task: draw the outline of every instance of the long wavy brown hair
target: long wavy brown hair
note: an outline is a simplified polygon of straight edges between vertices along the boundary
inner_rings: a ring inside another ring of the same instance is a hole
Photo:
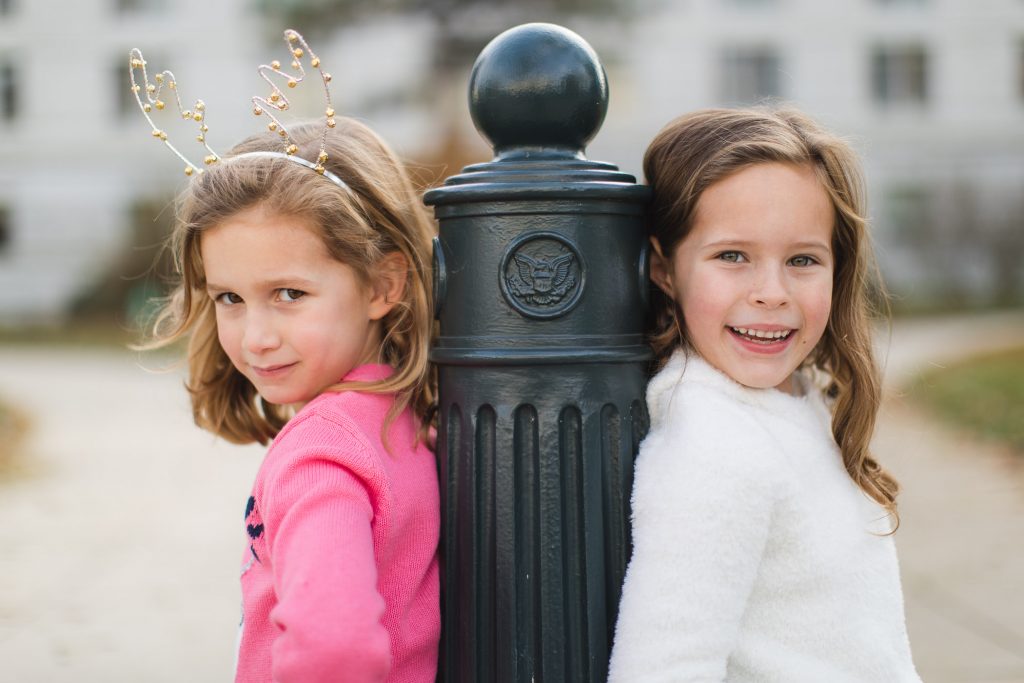
[[[283,158],[262,157],[232,158],[250,151],[281,151],[281,137],[272,133],[249,137],[193,181],[179,199],[177,223],[170,241],[179,281],[156,315],[145,349],[161,348],[187,337],[188,387],[196,424],[234,443],[269,442],[293,414],[291,408],[267,402],[258,395],[254,386],[233,366],[218,340],[214,305],[207,293],[199,243],[204,232],[239,212],[260,205],[272,213],[302,217],[317,227],[331,256],[354,269],[365,285],[373,281],[375,267],[386,254],[401,253],[409,267],[402,300],[382,319],[383,340],[377,360],[396,369],[390,377],[377,382],[351,382],[332,385],[326,391],[356,390],[373,393],[395,393],[396,399],[385,423],[384,443],[389,423],[408,405],[420,421],[420,436],[425,435],[434,403],[434,382],[427,355],[432,333],[431,240],[435,231],[403,164],[377,135],[360,122],[339,117],[326,137],[327,167],[350,187],[349,192],[306,167]],[[303,158],[314,161],[319,153],[322,125],[306,124],[289,128],[290,135]]]
[[[835,261],[829,322],[821,340],[805,362],[828,377],[828,394],[832,399],[832,431],[850,477],[864,492],[884,507],[894,518],[894,531],[899,522],[896,506],[898,483],[870,454],[869,447],[881,398],[881,380],[872,345],[872,322],[885,314],[885,295],[866,225],[866,199],[861,166],[850,146],[798,111],[782,109],[707,109],[677,117],[658,133],[645,152],[644,173],[654,195],[648,210],[649,234],[656,238],[667,260],[691,231],[700,196],[710,185],[752,164],[776,162],[813,166],[836,211],[831,245]],[[676,347],[690,347],[682,314],[676,302],[658,288],[651,286],[652,316],[649,332],[658,365],[664,364]]]

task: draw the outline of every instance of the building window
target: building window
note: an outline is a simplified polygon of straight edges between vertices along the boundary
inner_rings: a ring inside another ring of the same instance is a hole
[[[9,253],[13,240],[13,231],[11,227],[10,214],[9,208],[0,204],[0,258]]]
[[[18,90],[17,75],[12,62],[8,59],[0,60],[0,119],[7,121],[11,121],[16,118],[18,111]]]
[[[872,81],[872,94],[875,101],[884,104],[923,104],[928,98],[928,56],[924,47],[919,45],[902,45],[876,47],[872,55],[871,77]]]
[[[114,99],[117,115],[123,117],[127,115],[138,106],[134,95],[131,90],[131,85],[129,65],[127,55],[115,59],[111,72],[111,78],[114,90]],[[141,72],[137,76],[141,88],[145,86],[141,82]]]
[[[781,60],[776,50],[770,47],[744,46],[726,48],[721,55],[720,66],[720,99],[723,103],[743,105],[752,104],[762,100],[782,97],[781,78]]]
[[[1018,94],[1021,99],[1024,100],[1024,39],[1022,39],[1018,42],[1017,57],[1017,78]]]
[[[162,11],[165,7],[165,0],[114,0],[115,9],[118,14],[130,14],[149,13]]]

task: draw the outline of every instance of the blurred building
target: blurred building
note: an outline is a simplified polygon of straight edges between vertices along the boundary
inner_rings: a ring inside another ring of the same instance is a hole
[[[740,105],[772,100],[795,104],[850,140],[864,159],[869,187],[869,208],[883,271],[899,302],[940,305],[1019,300],[1024,296],[1024,1],[1008,0],[674,0],[660,4],[627,28],[603,29],[602,42],[616,46],[609,74],[613,97],[606,125],[591,152],[639,170],[644,143],[673,116],[699,107]]]
[[[587,154],[639,175],[642,149],[658,129],[676,114],[696,108],[777,100],[796,104],[851,140],[865,160],[881,262],[893,289],[912,300],[985,302],[1005,290],[1021,296],[1024,249],[1024,1],[1011,0],[633,0],[628,21],[590,16],[562,20],[592,43],[605,61],[611,88],[610,114]],[[266,89],[253,69],[284,51],[279,29],[254,13],[252,0],[65,0],[61,2],[0,1],[0,323],[61,319],[75,300],[101,279],[141,274],[116,270],[126,250],[145,246],[133,226],[172,212],[171,198],[187,182],[180,163],[151,136],[128,88],[127,57],[130,47],[142,47],[152,70],[172,69],[188,107],[199,96],[207,102],[211,146],[222,151],[264,123],[252,117],[249,97]],[[424,91],[444,87],[432,79],[435,23],[422,16],[383,18],[338,30],[316,48],[334,73],[338,110],[365,117],[406,156],[431,155],[444,131],[454,130],[474,142],[460,83],[446,103],[424,97]],[[168,122],[166,128],[189,158],[202,158],[193,126]]]
[[[77,301],[106,280],[137,277],[141,284],[158,250],[159,230],[136,229],[156,221],[164,225],[173,213],[173,195],[187,183],[182,162],[153,137],[129,88],[128,55],[132,46],[143,49],[150,76],[167,68],[174,73],[185,108],[202,98],[207,105],[208,141],[220,153],[247,135],[262,130],[267,121],[253,117],[251,96],[270,92],[256,74],[256,65],[287,57],[281,30],[254,13],[252,0],[62,0],[55,2],[0,0],[0,324],[60,321]],[[378,31],[381,57],[372,66],[336,58],[330,44],[318,50],[325,63],[337,64],[336,80],[367,97],[381,97],[381,81],[388,83],[387,92],[404,87],[418,74],[413,62],[422,51],[416,36],[423,33],[415,22],[389,21]],[[180,120],[170,103],[164,112],[153,112],[154,120],[189,159],[201,165],[205,150],[195,140],[196,124]],[[394,108],[386,123],[403,140],[422,134],[417,123],[430,118],[419,108]],[[303,101],[308,95],[323,98],[319,91],[298,93],[296,109],[313,115],[323,104]],[[348,48],[366,47],[365,38],[353,36]],[[337,92],[334,99],[343,104],[348,93]]]

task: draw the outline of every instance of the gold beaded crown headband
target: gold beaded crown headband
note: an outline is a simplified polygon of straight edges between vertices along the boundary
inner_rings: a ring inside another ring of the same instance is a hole
[[[240,154],[232,158],[255,157],[285,158],[312,169],[346,190],[349,186],[336,175],[325,168],[328,157],[326,150],[327,130],[336,127],[335,113],[331,101],[329,86],[331,75],[323,70],[319,59],[302,36],[297,31],[286,29],[283,34],[292,58],[291,65],[293,73],[283,73],[279,60],[260,65],[256,71],[271,87],[271,94],[266,98],[253,96],[253,113],[258,116],[265,114],[271,119],[268,129],[279,134],[284,145],[283,152],[258,151]],[[154,110],[164,110],[167,105],[163,98],[165,89],[169,91],[180,117],[198,123],[197,141],[205,148],[204,165],[212,165],[222,159],[207,143],[206,107],[202,100],[196,100],[191,110],[183,106],[177,82],[172,72],[165,70],[155,74],[151,83],[146,69],[147,63],[139,49],[134,47],[129,54],[131,90],[144,116],[152,127],[152,136],[161,141],[180,159],[186,164],[185,175],[202,174],[202,167],[192,162],[169,141],[167,133],[156,125],[152,117]],[[286,127],[274,114],[289,110],[290,104],[285,93],[272,79],[283,81],[288,88],[294,88],[307,77],[301,60],[308,57],[310,66],[320,74],[326,100],[325,125],[320,141],[320,149],[315,163],[298,156],[298,147],[291,138]],[[141,74],[141,84],[136,74]]]

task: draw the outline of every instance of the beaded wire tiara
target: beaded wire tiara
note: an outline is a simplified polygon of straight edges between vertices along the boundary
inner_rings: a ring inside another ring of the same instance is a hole
[[[258,116],[266,114],[271,120],[267,128],[281,137],[284,147],[283,152],[250,152],[232,158],[255,157],[285,158],[312,169],[343,188],[349,189],[343,181],[324,167],[327,161],[326,142],[328,130],[336,126],[335,111],[332,104],[329,86],[332,76],[323,70],[319,59],[302,36],[296,30],[286,29],[283,34],[291,57],[291,73],[283,72],[279,61],[259,65],[257,72],[271,86],[271,94],[267,97],[253,96],[253,113]],[[164,98],[172,99],[180,118],[198,123],[196,139],[206,150],[202,165],[212,165],[222,159],[207,143],[206,105],[202,100],[196,100],[191,110],[183,106],[178,83],[172,72],[167,70],[156,73],[151,83],[146,67],[147,63],[140,49],[134,47],[129,54],[129,74],[132,92],[144,116],[152,128],[152,136],[161,141],[186,164],[184,173],[188,176],[204,172],[201,166],[192,162],[168,139],[167,132],[156,125],[152,117],[154,110],[163,110],[168,106]],[[308,57],[309,64],[321,77],[326,103],[324,128],[320,140],[320,149],[315,163],[296,155],[299,148],[292,139],[286,127],[273,112],[279,113],[290,109],[290,102],[275,80],[285,83],[288,88],[294,88],[306,78],[302,60]],[[165,96],[165,89],[171,93]]]

